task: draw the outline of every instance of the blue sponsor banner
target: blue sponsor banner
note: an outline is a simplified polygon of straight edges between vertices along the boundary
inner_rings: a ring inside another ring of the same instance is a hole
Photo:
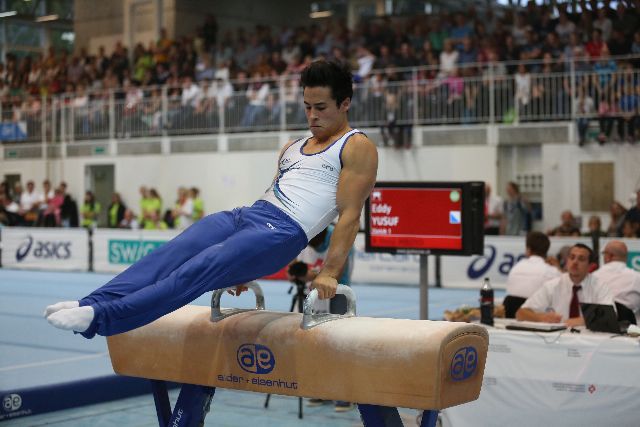
[[[9,390],[0,390],[0,398],[2,402],[0,409],[0,423],[26,416],[33,415],[86,405],[99,403],[141,395],[149,393],[150,389],[149,381],[145,379],[128,377],[116,375],[103,376],[65,383],[47,385],[25,389]],[[74,423],[67,420],[69,425]],[[171,384],[172,389],[175,384]]]
[[[499,289],[505,289],[508,275],[515,264],[525,257],[525,236],[486,236],[483,255],[465,256],[441,256],[441,278],[443,287],[474,288],[479,289],[485,277],[489,277],[494,288]],[[396,255],[381,253],[368,253],[364,251],[364,235],[358,235],[355,244],[356,251],[352,282],[357,283],[375,283],[411,285],[419,283],[419,255],[400,254]],[[550,238],[551,244],[548,254],[553,257],[565,246],[570,246],[576,243],[581,243],[591,246],[591,240],[587,238],[554,238]],[[435,256],[429,256],[429,283],[435,283]],[[636,261],[640,264],[640,258]]]
[[[525,257],[525,236],[519,236],[485,236],[484,254],[480,256],[442,256],[442,287],[475,287],[479,289],[485,276],[489,278],[493,287],[499,289],[505,289],[507,278],[513,266]],[[581,243],[591,246],[591,239],[579,238],[550,238],[551,245],[547,255],[554,256],[564,247],[577,243]]]
[[[22,122],[4,122],[0,123],[0,140],[5,141],[21,141],[27,139],[27,131],[26,122],[20,121]]]
[[[441,256],[441,269],[442,287],[480,288],[484,278],[489,277],[494,288],[501,289],[505,288],[508,275],[515,264],[525,257],[525,236],[489,236],[485,238],[484,254],[473,256]],[[356,253],[352,281],[356,283],[371,283],[402,284],[409,285],[419,283],[419,255],[372,253],[364,252],[364,236],[359,235],[355,241]],[[555,255],[563,246],[570,246],[576,243],[583,243],[591,246],[591,239],[579,238],[551,238],[550,256]],[[435,256],[430,256],[429,263],[430,283],[435,283]]]

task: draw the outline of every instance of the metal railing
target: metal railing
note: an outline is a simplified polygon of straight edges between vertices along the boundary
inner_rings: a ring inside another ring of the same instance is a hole
[[[473,68],[474,72],[447,75],[425,66],[401,70],[384,70],[374,73],[355,85],[349,120],[357,127],[382,127],[392,124],[408,126],[417,125],[518,123],[528,121],[564,121],[579,118],[630,118],[638,121],[640,90],[640,70],[628,67],[615,72],[604,66],[587,72],[571,63],[568,71],[504,74],[505,64],[482,64]],[[50,98],[31,98],[22,104],[0,111],[3,126],[14,123],[25,134],[12,141],[48,143],[161,136],[165,135],[222,134],[257,131],[286,131],[304,129],[306,124],[301,91],[297,83],[297,76],[288,76],[275,81],[253,82],[250,89],[241,88],[230,94],[223,95],[206,84],[189,100],[181,95],[182,87],[136,88],[127,91],[99,91],[82,94],[67,94]],[[585,108],[579,99],[583,93],[594,101]],[[263,84],[269,89],[260,91]]]

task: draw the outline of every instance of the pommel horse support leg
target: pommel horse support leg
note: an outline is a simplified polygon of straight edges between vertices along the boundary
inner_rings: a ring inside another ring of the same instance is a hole
[[[475,400],[479,397],[488,347],[488,334],[483,327],[471,324],[435,321],[355,317],[355,299],[349,287],[339,285],[338,292],[347,295],[348,309],[346,316],[314,314],[311,307],[318,293],[313,290],[305,302],[305,314],[264,311],[264,299],[258,285],[252,282],[249,287],[256,292],[257,310],[219,309],[220,296],[224,290],[213,292],[212,307],[186,306],[136,330],[107,338],[113,369],[118,374],[151,379],[160,427],[189,427],[202,425],[216,387],[293,396],[357,402],[365,427],[390,427],[403,426],[396,407],[424,410],[421,426],[435,426],[438,410]],[[169,405],[165,381],[180,383],[183,387],[173,412]]]

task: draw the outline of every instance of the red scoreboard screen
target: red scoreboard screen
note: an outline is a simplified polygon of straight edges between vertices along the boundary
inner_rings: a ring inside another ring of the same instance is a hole
[[[470,213],[473,207],[471,193],[468,183],[378,183],[372,192],[365,207],[366,215],[366,241],[367,251],[376,252],[416,252],[452,254],[465,254],[471,251],[469,234],[475,234],[465,222],[479,223]],[[475,208],[482,215],[484,205]]]

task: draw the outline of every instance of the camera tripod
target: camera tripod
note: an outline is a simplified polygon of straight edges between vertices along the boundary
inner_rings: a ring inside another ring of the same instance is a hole
[[[306,282],[296,278],[293,283],[288,292],[290,294],[293,290],[295,285],[296,291],[292,298],[291,306],[289,311],[293,313],[297,303],[298,312],[303,314],[304,303],[306,296],[305,289],[306,291]],[[303,398],[299,396],[298,409],[298,418],[301,419],[303,418]],[[268,408],[269,403],[271,394],[267,394],[264,405],[264,408]]]

